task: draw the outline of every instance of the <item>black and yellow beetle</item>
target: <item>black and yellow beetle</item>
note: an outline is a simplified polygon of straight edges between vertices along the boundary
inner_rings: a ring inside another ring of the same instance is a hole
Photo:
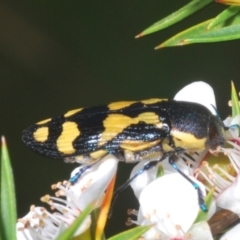
[[[179,153],[191,151],[200,151],[207,148],[213,151],[224,145],[224,126],[222,122],[218,117],[213,115],[207,108],[200,104],[189,102],[159,99],[150,99],[141,101],[125,101],[112,103],[108,105],[86,108],[81,108],[70,111],[62,115],[39,122],[31,126],[24,130],[22,138],[25,144],[33,150],[47,157],[57,159],[64,159],[66,161],[92,164],[108,153],[115,154],[127,162],[134,162],[142,160],[151,160],[143,170],[147,169],[168,157],[170,164],[198,189],[200,207],[204,210],[206,210],[198,185],[190,180],[187,176],[180,171],[174,162]],[[79,176],[71,180],[73,184]]]

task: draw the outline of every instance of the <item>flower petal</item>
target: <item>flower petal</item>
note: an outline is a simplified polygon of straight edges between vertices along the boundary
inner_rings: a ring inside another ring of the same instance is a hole
[[[221,240],[239,240],[240,238],[240,223],[238,224],[224,234],[220,239]]]
[[[75,196],[78,200],[79,208],[84,210],[86,206],[92,202],[95,201],[100,198],[106,189],[113,177],[117,170],[118,159],[114,156],[109,154],[105,157],[98,163],[92,166],[89,170],[85,171],[77,183],[70,187],[71,190]],[[77,172],[79,168],[78,168],[73,171],[72,176]]]
[[[189,235],[191,235],[191,240],[197,240],[201,239],[208,240],[213,240],[213,239],[212,235],[211,230],[207,222],[203,221],[193,225],[188,232]]]
[[[203,159],[207,153],[208,150],[196,153],[190,154],[189,152],[189,158],[188,156],[183,154],[178,156],[179,157],[176,162],[175,162],[179,169],[186,175],[191,175],[191,177],[194,173],[194,170],[198,167],[200,163]],[[146,171],[143,172],[136,177],[130,184],[133,190],[136,197],[137,198],[139,198],[139,196],[142,190],[151,182],[156,179],[157,172],[158,170],[158,166],[155,166]],[[170,164],[167,157],[166,159],[165,159],[165,160],[161,162],[161,164],[164,170],[164,175],[169,174],[176,173],[176,171]],[[141,170],[147,162],[145,161],[140,161],[132,170],[130,177],[131,178]]]
[[[137,199],[138,199],[142,190],[151,182],[156,179],[157,170],[157,166],[155,166],[148,170],[143,172],[136,177],[130,184],[131,188],[132,188]],[[134,176],[137,172],[143,168],[146,163],[145,161],[141,161],[132,169],[131,173],[130,178]]]
[[[194,221],[198,213],[199,209],[197,192],[191,184],[178,173],[174,173],[158,178],[152,182],[141,192],[139,200],[140,204],[140,216],[144,216],[146,218],[152,223],[156,223],[159,230],[172,237],[178,235],[178,231],[176,226],[180,226],[182,231],[185,232],[190,228]]]
[[[194,82],[188,85],[183,88],[175,95],[174,100],[178,101],[182,101],[195,102],[203,105],[209,109],[212,113],[212,114],[216,115],[216,112],[213,106],[216,107],[216,104],[214,92],[211,86],[208,84],[202,81],[196,81],[198,82]]]
[[[239,215],[240,213],[240,176],[238,175],[235,181],[226,189],[217,197],[217,206],[221,207],[222,208],[227,209]]]
[[[240,126],[240,116],[239,114],[237,115],[233,118],[232,117],[228,117],[223,121],[225,126],[228,127],[230,127],[236,125]],[[239,136],[239,127],[236,126],[231,128],[226,131],[226,139],[232,140],[238,138]]]

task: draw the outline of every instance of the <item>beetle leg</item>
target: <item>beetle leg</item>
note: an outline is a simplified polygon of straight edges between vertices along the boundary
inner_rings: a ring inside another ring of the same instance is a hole
[[[74,185],[85,171],[90,168],[101,160],[103,158],[100,158],[96,160],[91,164],[87,165],[79,169],[79,171],[73,176],[69,179],[69,182],[73,185]]]
[[[160,162],[164,160],[168,155],[164,153],[160,160],[156,160],[152,161],[146,163],[143,168],[142,168],[130,178],[122,185],[115,190],[112,201],[108,216],[110,218],[112,214],[113,207],[116,201],[116,200],[121,193],[127,188],[134,179],[145,171],[150,169],[155,166]]]
[[[201,209],[205,212],[208,210],[206,204],[205,206],[203,195],[201,190],[198,184],[191,179],[181,171],[175,163],[176,159],[177,161],[177,157],[174,153],[173,155],[169,156],[169,164],[179,173],[187,180],[190,182],[197,191],[198,195],[198,202]]]

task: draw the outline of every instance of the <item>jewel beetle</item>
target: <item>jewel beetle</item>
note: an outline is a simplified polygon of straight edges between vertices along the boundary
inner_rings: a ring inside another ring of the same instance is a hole
[[[191,102],[160,99],[149,99],[140,101],[124,101],[111,103],[107,105],[75,109],[58,116],[44,120],[32,125],[24,130],[22,136],[23,142],[34,151],[46,157],[57,159],[63,159],[67,162],[77,162],[91,165],[109,153],[117,155],[122,160],[126,162],[135,162],[145,160],[149,160],[142,171],[145,171],[168,157],[169,161],[173,168],[194,185],[198,192],[199,202],[200,207],[205,211],[207,211],[199,186],[184,174],[176,165],[175,161],[180,153],[196,151],[200,151],[207,148],[211,151],[215,151],[225,143],[223,122],[218,117],[214,115],[204,106],[200,104]],[[81,173],[69,180],[73,183],[76,182]],[[118,191],[121,192],[126,185]]]

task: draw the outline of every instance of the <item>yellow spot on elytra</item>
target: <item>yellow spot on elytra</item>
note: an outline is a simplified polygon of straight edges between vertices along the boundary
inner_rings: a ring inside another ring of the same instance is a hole
[[[44,124],[50,122],[51,120],[51,118],[48,118],[48,119],[40,121],[41,122],[35,123],[38,125]]]
[[[158,126],[160,123],[159,117],[156,113],[150,112],[146,112],[138,115],[137,117],[133,118],[120,114],[109,114],[107,118],[103,121],[103,124],[105,129],[101,135],[100,139],[99,140],[99,146],[104,144],[108,141],[112,139],[122,132],[124,129],[133,124],[138,124],[139,122],[143,122],[147,124],[152,124]]]
[[[171,135],[173,138],[174,143],[176,147],[180,147],[186,149],[202,150],[205,149],[206,145],[207,138],[203,138],[199,139],[194,136],[193,134],[189,133],[182,132],[175,130],[171,130]]]
[[[73,142],[80,134],[80,130],[79,132],[78,125],[74,122],[66,122],[62,124],[63,129],[62,132],[60,136],[57,140],[56,144],[59,151],[65,154],[71,154],[75,152],[76,151],[73,147]]]
[[[49,129],[48,127],[40,127],[42,128],[38,128],[33,134],[34,139],[39,142],[44,142],[48,139]]]
[[[160,143],[161,140],[158,140],[151,142],[136,141],[132,140],[126,140],[124,141],[120,144],[120,146],[121,148],[127,150],[131,151],[135,152],[133,151],[138,151],[149,148],[156,145]]]
[[[163,101],[167,101],[169,99],[165,99],[151,98],[153,99],[148,99],[140,101],[144,104],[151,104]]]
[[[136,102],[137,101],[122,101],[118,102],[110,103],[108,106],[109,110],[117,110],[127,107]]]
[[[107,154],[107,151],[105,150],[99,150],[94,152],[93,152],[89,154],[91,158],[96,159],[100,158]]]
[[[64,114],[64,117],[68,117],[76,113],[81,111],[83,108],[78,108],[80,109],[71,110]]]
[[[128,107],[135,103],[137,103],[137,101],[122,101],[118,102],[110,103],[108,106],[109,110],[118,110],[122,109],[126,107]],[[142,103],[148,105],[146,104],[151,104],[163,101],[167,101],[167,99],[163,99],[153,98],[152,99],[148,99],[140,101]]]

